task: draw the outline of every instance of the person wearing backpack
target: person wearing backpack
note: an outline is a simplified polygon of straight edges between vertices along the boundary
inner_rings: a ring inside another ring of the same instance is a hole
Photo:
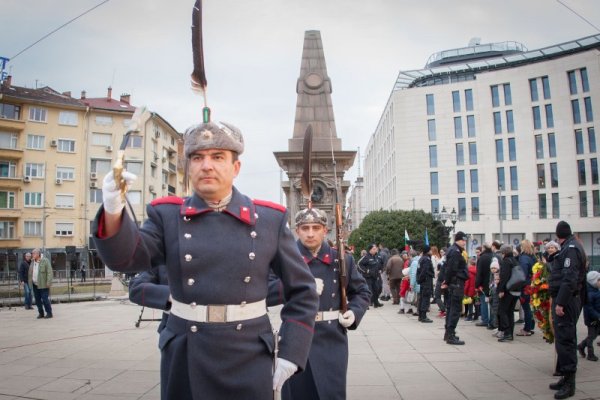
[[[513,267],[519,265],[513,254],[513,245],[503,244],[500,249],[503,258],[500,262],[500,279],[497,288],[499,298],[498,313],[498,322],[499,336],[498,341],[501,342],[513,341],[513,335],[515,322],[514,319],[514,309],[521,291],[515,292],[511,291],[509,287],[509,282],[511,278]]]

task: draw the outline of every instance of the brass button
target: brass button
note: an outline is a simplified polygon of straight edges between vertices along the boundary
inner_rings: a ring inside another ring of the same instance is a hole
[[[249,283],[251,281],[251,277],[249,276],[248,276],[244,278],[244,282],[247,283]]]
[[[197,306],[196,302],[192,302],[191,304],[190,302],[190,307],[193,309],[195,309]]]
[[[190,239],[192,237],[190,233],[185,233],[184,236],[186,239]]]
[[[252,238],[256,238],[257,237],[257,233],[254,231],[253,230],[250,234],[250,235]]]
[[[188,285],[190,286],[194,285],[195,281],[193,278],[189,278],[187,282]]]
[[[250,252],[249,254],[249,258],[250,260],[254,260],[256,255],[255,254],[254,252]]]
[[[336,281],[334,278],[333,283],[337,283],[337,279]]]
[[[238,331],[242,329],[242,324],[241,323],[236,326],[236,330],[238,330]]]
[[[183,219],[185,222],[189,222],[190,220],[190,218],[186,216],[184,216]]]
[[[336,296],[335,292],[334,294],[333,292],[331,295],[332,298]]]
[[[185,258],[186,262],[190,262],[192,260],[192,256],[190,254],[186,254],[184,258]]]
[[[196,325],[192,325],[190,328],[190,331],[194,333],[196,333],[198,329]]]
[[[256,219],[260,218],[259,217],[257,213],[254,214],[255,218]]]

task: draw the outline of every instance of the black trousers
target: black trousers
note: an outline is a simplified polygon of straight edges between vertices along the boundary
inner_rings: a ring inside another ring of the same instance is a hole
[[[514,296],[507,292],[505,292],[504,296],[499,299],[498,312],[498,330],[503,331],[505,336],[512,336],[514,332],[514,327],[515,323],[514,318],[514,311],[515,307],[518,297]]]
[[[433,290],[432,283],[427,284],[422,284],[420,288],[419,305],[418,310],[420,318],[425,318],[428,310],[430,306],[431,298]]]
[[[581,311],[580,296],[574,296],[563,306],[564,316],[557,316],[555,310],[556,298],[552,297],[552,311],[553,325],[555,337],[555,347],[557,355],[557,372],[563,374],[568,374],[575,373],[577,369],[577,333],[576,326]]]
[[[381,278],[379,277],[365,277],[367,283],[371,292],[371,304],[379,304],[379,296],[381,293],[382,289]]]
[[[454,284],[450,284],[448,287],[448,299],[446,311],[446,316],[445,327],[446,331],[450,336],[455,335],[457,325],[460,318],[461,313],[462,309],[462,301],[464,294],[464,281],[459,281]]]

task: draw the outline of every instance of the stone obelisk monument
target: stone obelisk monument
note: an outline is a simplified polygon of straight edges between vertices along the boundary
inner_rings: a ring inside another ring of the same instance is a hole
[[[282,182],[282,188],[286,196],[288,209],[292,217],[307,204],[300,191],[300,180],[303,170],[303,141],[306,128],[310,124],[313,130],[312,150],[313,206],[325,211],[328,215],[330,234],[333,230],[336,185],[340,188],[341,196],[339,202],[344,206],[350,182],[343,180],[345,172],[352,166],[356,155],[356,151],[343,151],[341,140],[337,135],[331,98],[332,88],[331,81],[327,73],[323,48],[320,32],[312,30],[305,32],[300,74],[296,84],[297,102],[293,135],[288,144],[288,152],[273,152],[279,165],[286,173],[289,180]],[[334,158],[337,183],[334,177]]]

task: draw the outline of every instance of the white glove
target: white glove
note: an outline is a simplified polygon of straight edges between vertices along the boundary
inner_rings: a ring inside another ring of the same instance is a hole
[[[316,292],[317,290],[318,295],[321,295],[324,287],[324,283],[322,279],[318,278],[315,278],[316,288]]]
[[[102,191],[104,208],[107,213],[112,214],[121,214],[125,204],[121,197],[121,193],[114,179],[113,171],[111,171],[104,177]],[[128,189],[132,183],[137,177],[137,176],[124,170],[122,174],[123,179],[125,179]]]
[[[347,310],[344,314],[340,314],[338,318],[339,322],[343,327],[347,328],[351,326],[355,321],[355,316],[352,310]]]
[[[288,379],[297,371],[298,367],[297,365],[285,359],[277,357],[276,362],[276,366],[275,371],[273,377],[273,389],[280,392],[284,383]]]

